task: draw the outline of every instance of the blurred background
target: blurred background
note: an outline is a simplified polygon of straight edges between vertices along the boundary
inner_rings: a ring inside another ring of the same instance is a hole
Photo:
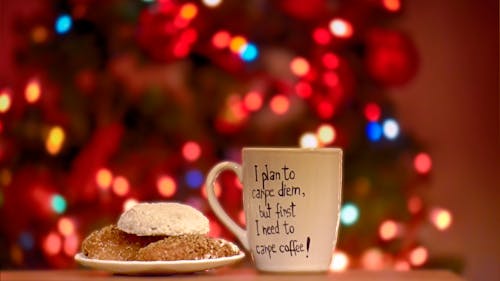
[[[210,216],[211,235],[234,239],[211,214],[205,201],[204,177],[209,168],[220,160],[239,160],[241,146],[341,146],[345,152],[345,176],[340,238],[330,270],[339,271],[361,267],[367,270],[437,268],[453,270],[469,280],[500,280],[500,245],[495,215],[499,214],[499,152],[498,29],[498,0],[473,1],[327,0],[178,1],[162,0],[0,1],[0,259],[2,268],[76,268],[72,258],[84,237],[97,228],[115,222],[120,213],[139,201],[173,200],[188,203]],[[241,209],[241,186],[232,174],[222,175],[218,195],[232,217],[245,225]]]

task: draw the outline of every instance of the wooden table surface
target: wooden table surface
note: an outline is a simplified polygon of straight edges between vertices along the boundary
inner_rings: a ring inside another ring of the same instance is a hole
[[[250,280],[257,281],[301,281],[305,280],[318,281],[325,281],[329,280],[340,281],[464,281],[464,279],[448,271],[440,270],[418,270],[402,272],[396,271],[370,271],[354,270],[338,273],[331,272],[323,274],[269,274],[261,273],[249,268],[224,268],[220,269],[191,274],[160,276],[137,276],[115,275],[106,272],[91,270],[37,270],[15,271],[0,271],[0,281],[74,281],[78,280],[91,281],[103,281],[107,280],[118,281],[151,281],[162,280],[203,281],[218,281],[231,280],[246,281]]]

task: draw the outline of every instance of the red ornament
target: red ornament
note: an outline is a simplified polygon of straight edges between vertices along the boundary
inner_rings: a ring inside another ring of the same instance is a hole
[[[415,47],[412,41],[405,35],[399,31],[378,29],[375,29],[368,33],[366,42],[367,46],[367,51],[365,61],[368,72],[375,80],[387,86],[397,86],[407,83],[416,74],[418,67],[418,55]]]

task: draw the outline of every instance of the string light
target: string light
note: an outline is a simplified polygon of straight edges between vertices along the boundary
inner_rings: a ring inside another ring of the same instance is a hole
[[[280,94],[278,94],[273,97],[270,102],[270,107],[273,112],[277,115],[283,115],[288,111],[290,104],[290,102],[287,96]]]
[[[363,267],[364,268],[368,270],[380,270],[384,268],[384,256],[382,251],[378,248],[370,248],[363,253],[361,257],[361,263]]]
[[[377,104],[373,102],[369,102],[371,103],[367,103],[364,108],[364,115],[367,120],[373,122],[375,122],[379,120],[381,116],[381,110],[378,104]]]
[[[332,256],[332,260],[330,265],[329,267],[330,271],[337,272],[345,271],[348,268],[349,264],[349,258],[347,254],[341,251],[337,250],[335,250]]]
[[[340,61],[338,57],[335,54],[331,53],[327,53],[322,56],[322,62],[324,66],[328,69],[335,69],[339,67]]]
[[[262,107],[263,101],[262,95],[259,92],[253,91],[249,92],[244,96],[244,98],[243,102],[246,108],[250,111],[256,111],[260,109]]]
[[[302,134],[299,141],[300,145],[300,147],[305,148],[317,148],[319,143],[317,138],[315,134],[310,132],[308,132],[303,134]]]
[[[328,45],[330,42],[332,38],[331,33],[325,28],[315,28],[313,32],[312,37],[315,42],[320,45]]]
[[[196,169],[190,169],[192,170],[188,170],[185,175],[185,181],[189,188],[195,189],[200,188],[200,187],[203,183],[204,178],[202,172]]]
[[[182,152],[183,156],[187,161],[192,162],[196,161],[200,156],[201,154],[201,148],[199,144],[193,141],[189,141],[185,143],[182,148]]]
[[[216,48],[221,49],[227,48],[230,44],[231,40],[231,36],[228,31],[222,30],[214,34],[212,38],[212,43]]]
[[[365,131],[369,140],[373,142],[379,141],[381,139],[383,131],[382,132],[382,127],[379,123],[375,122],[369,122],[366,127]]]
[[[311,97],[313,92],[312,89],[311,85],[309,83],[301,81],[302,82],[298,82],[295,86],[295,91],[299,97],[306,99],[307,98]]]
[[[219,6],[222,2],[222,0],[202,0],[202,3],[208,7],[213,8]]]
[[[63,129],[59,126],[53,126],[49,131],[45,144],[46,149],[49,154],[54,155],[58,154],[62,148],[65,138],[65,134]]]
[[[40,98],[41,94],[41,90],[40,83],[37,79],[31,79],[27,84],[25,90],[25,98],[27,102],[32,104],[37,102]]]
[[[399,124],[393,119],[387,119],[383,122],[382,129],[383,127],[383,132],[385,137],[390,140],[393,140],[397,138],[399,134]]]
[[[50,256],[53,256],[57,254],[61,251],[62,244],[61,237],[55,232],[50,232],[43,240],[42,247],[46,254]]]
[[[64,236],[68,236],[74,234],[75,230],[75,225],[72,219],[71,219],[67,217],[61,217],[58,221],[57,226],[59,233],[60,233]]]
[[[290,63],[290,70],[291,70],[293,74],[300,77],[306,75],[310,70],[310,65],[308,61],[304,58],[300,57],[295,57]]]
[[[123,204],[123,210],[124,212],[129,210],[133,207],[138,204],[138,200],[133,198],[130,198],[126,200]]]
[[[11,105],[11,94],[9,89],[2,89],[0,92],[0,113],[5,113],[10,109]]]
[[[174,179],[170,176],[167,175],[163,175],[158,178],[157,183],[157,187],[158,193],[162,196],[167,198],[172,197],[175,193],[177,189],[177,185]]]
[[[66,210],[67,205],[66,201],[64,197],[58,194],[56,194],[52,196],[50,200],[50,205],[52,209],[55,213],[60,214],[64,213]]]
[[[353,203],[345,203],[342,207],[341,209],[340,220],[343,225],[348,226],[352,225],[356,223],[359,217],[359,210],[357,206]]]
[[[428,250],[422,246],[418,246],[420,247],[417,247],[410,252],[409,259],[411,265],[416,266],[421,266],[427,261],[428,257]]]
[[[386,241],[391,240],[397,237],[398,233],[398,227],[397,223],[392,220],[386,220],[380,225],[379,230],[379,235],[381,239]]]
[[[317,132],[317,137],[320,142],[324,145],[328,145],[332,143],[335,139],[335,130],[333,126],[329,124],[323,124],[318,127]]]
[[[115,194],[119,196],[124,196],[127,194],[128,194],[130,188],[128,180],[124,177],[122,176],[118,176],[114,178],[112,186],[112,189]]]
[[[430,171],[432,167],[432,162],[431,158],[428,153],[421,152],[416,155],[413,162],[416,172],[420,174],[428,174]]]
[[[329,26],[330,32],[335,36],[341,38],[348,38],[352,36],[353,34],[353,28],[350,22],[340,18],[335,18],[330,21]]]
[[[97,171],[95,179],[96,179],[97,186],[102,190],[106,190],[109,189],[113,180],[113,176],[111,171],[110,170],[105,168],[102,168]]]
[[[55,29],[56,33],[61,34],[65,34],[69,32],[72,26],[73,22],[73,21],[70,15],[68,14],[62,14],[58,16],[55,22]]]
[[[452,217],[451,212],[445,209],[441,208],[433,208],[430,213],[429,218],[430,216],[430,220],[433,224],[438,230],[443,231],[449,228],[452,222]]]
[[[239,52],[240,58],[246,62],[250,62],[256,60],[259,54],[259,52],[257,46],[253,43],[248,43],[244,45],[243,46]]]
[[[382,0],[383,7],[387,10],[391,12],[396,12],[400,10],[401,8],[401,4],[400,0]]]

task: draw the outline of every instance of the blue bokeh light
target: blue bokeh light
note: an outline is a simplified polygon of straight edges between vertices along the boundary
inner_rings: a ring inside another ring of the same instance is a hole
[[[351,203],[347,203],[342,206],[341,210],[340,219],[342,224],[348,226],[354,224],[358,220],[359,216],[359,209],[355,204]]]
[[[242,52],[240,54],[241,59],[247,62],[249,62],[253,61],[258,57],[259,53],[258,49],[256,45],[252,43],[247,43],[244,48]]]
[[[187,172],[185,175],[185,181],[189,188],[196,189],[200,187],[203,183],[204,179],[203,175],[200,170],[193,169],[188,171]]]
[[[22,232],[19,237],[18,240],[18,242],[23,250],[29,250],[33,249],[34,245],[34,239],[32,234],[28,232]]]
[[[377,122],[369,122],[366,127],[366,133],[369,140],[373,142],[380,140],[382,136],[383,131],[382,130],[382,126]]]
[[[56,33],[60,34],[64,34],[69,32],[72,26],[73,22],[73,21],[70,15],[66,14],[62,14],[56,19],[55,24],[55,29]]]

